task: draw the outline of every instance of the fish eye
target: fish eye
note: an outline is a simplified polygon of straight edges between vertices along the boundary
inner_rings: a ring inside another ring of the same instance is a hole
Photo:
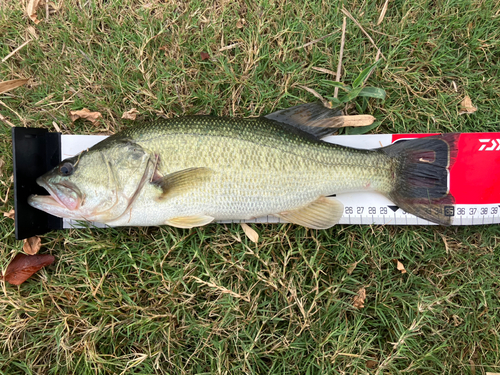
[[[73,165],[69,162],[66,162],[59,167],[59,171],[62,176],[68,176],[72,174],[74,170],[74,169]]]

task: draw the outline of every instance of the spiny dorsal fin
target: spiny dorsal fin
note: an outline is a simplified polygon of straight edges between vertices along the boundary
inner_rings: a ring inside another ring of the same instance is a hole
[[[265,116],[265,118],[287,124],[306,132],[318,138],[321,138],[334,133],[338,130],[335,129],[343,126],[343,120],[342,111],[338,108],[331,109],[327,108],[321,103],[309,103],[299,105],[272,113]]]
[[[213,172],[211,169],[203,167],[196,168],[190,168],[178,171],[152,181],[151,183],[158,186],[162,189],[162,193],[159,198],[161,200],[176,195],[181,194],[194,188],[198,187],[209,179]]]
[[[194,216],[178,217],[167,220],[165,224],[175,227],[189,229],[195,227],[203,226],[210,223],[214,220],[214,217],[209,216],[205,215],[197,215],[199,216]]]
[[[305,206],[292,210],[280,213],[275,215],[289,222],[313,229],[327,229],[338,223],[343,214],[343,204],[335,198],[321,196],[321,197]]]

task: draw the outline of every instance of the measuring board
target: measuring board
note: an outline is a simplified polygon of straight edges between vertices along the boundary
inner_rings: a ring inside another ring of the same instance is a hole
[[[445,213],[452,218],[452,225],[479,225],[500,223],[500,133],[461,133],[458,143],[458,153],[457,158],[450,171],[448,180],[450,193],[455,197],[455,205],[445,206]],[[407,213],[395,205],[387,198],[377,193],[372,192],[341,193],[335,197],[344,204],[344,214],[339,223],[344,224],[359,224],[368,225],[372,224],[389,225],[436,225],[428,221]],[[362,149],[371,149],[387,146],[399,140],[427,137],[433,134],[380,134],[372,135],[330,136],[322,139],[327,142]],[[71,157],[103,140],[107,136],[77,135],[61,135],[61,160]],[[268,216],[245,221],[253,223],[274,223],[285,222],[273,216]],[[67,228],[79,226],[78,222],[64,219],[62,227]],[[244,221],[220,221],[227,223]]]

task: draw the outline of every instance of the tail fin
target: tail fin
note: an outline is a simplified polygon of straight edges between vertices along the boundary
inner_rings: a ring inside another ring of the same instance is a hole
[[[445,134],[406,141],[401,141],[381,149],[384,153],[394,159],[395,163],[395,182],[393,190],[389,194],[389,198],[398,206],[407,212],[435,223],[443,225],[450,225],[452,217],[446,207],[455,203],[454,197],[450,194],[448,185],[449,177],[449,170],[456,159],[459,134]]]

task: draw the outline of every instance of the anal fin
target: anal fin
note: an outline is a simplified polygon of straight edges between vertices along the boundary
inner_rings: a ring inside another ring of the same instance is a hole
[[[277,214],[274,215],[289,222],[313,229],[327,229],[338,223],[343,214],[344,207],[341,202],[334,198],[321,196],[321,197],[305,206]]]
[[[191,229],[190,228],[203,226],[210,223],[214,220],[214,217],[209,216],[205,215],[197,215],[199,216],[194,216],[178,217],[167,220],[164,224],[179,228]]]

